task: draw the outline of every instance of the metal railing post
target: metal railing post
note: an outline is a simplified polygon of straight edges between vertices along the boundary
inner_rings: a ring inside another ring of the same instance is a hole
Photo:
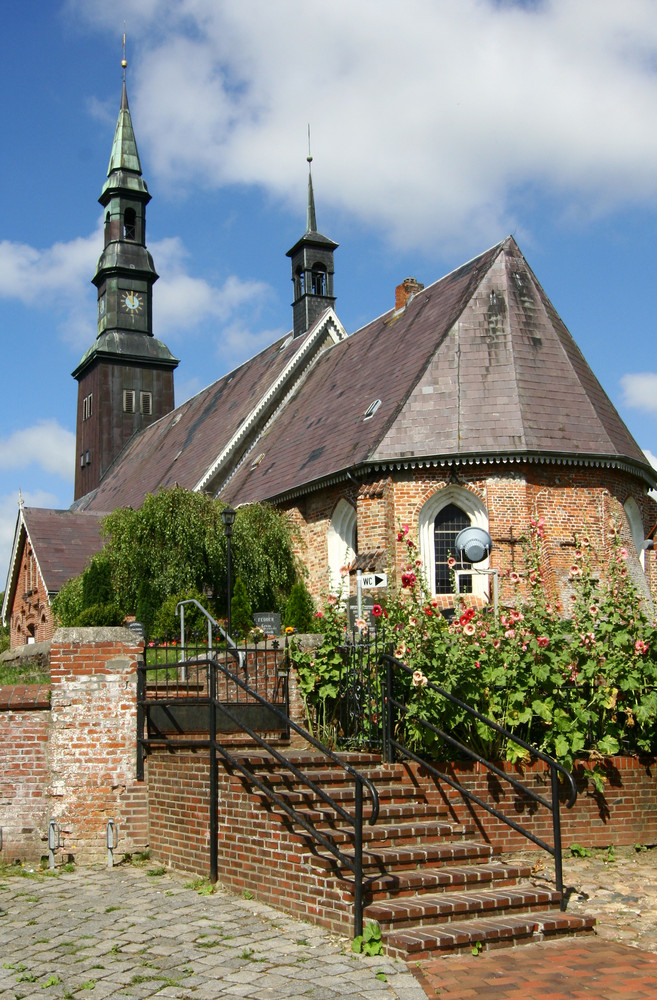
[[[562,847],[561,840],[560,808],[559,793],[559,783],[557,771],[555,767],[550,768],[551,781],[552,813],[554,846],[555,876],[556,889],[561,895],[561,910],[565,910],[566,902],[563,895]]]
[[[218,879],[218,860],[217,856],[218,846],[218,763],[216,737],[216,724],[217,680],[215,663],[211,661],[207,664],[208,673],[209,701],[209,710],[210,714],[209,723],[210,748],[209,803],[210,814],[209,819],[210,860],[210,881],[214,884]]]
[[[393,687],[392,662],[388,659],[384,659],[385,671],[385,688],[384,709],[385,713],[384,724],[384,759],[386,763],[393,763],[393,749],[392,745],[393,727],[392,713],[393,707]]]
[[[144,735],[145,713],[144,705],[146,694],[146,664],[137,662],[137,695],[136,718],[137,741],[136,778],[138,782],[144,780],[144,750],[143,741]]]
[[[362,844],[363,798],[362,783],[356,779],[355,784],[355,800],[354,853],[354,938],[363,934],[363,869]]]

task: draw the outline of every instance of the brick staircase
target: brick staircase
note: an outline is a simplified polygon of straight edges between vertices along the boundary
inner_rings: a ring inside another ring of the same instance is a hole
[[[428,793],[409,779],[409,771],[402,764],[388,765],[372,754],[342,754],[341,758],[374,782],[380,799],[380,814],[375,826],[363,826],[364,921],[378,921],[387,953],[408,959],[508,946],[590,931],[595,919],[560,912],[560,893],[532,885],[530,865],[495,860],[491,846],[472,838],[472,829],[449,821],[447,810],[439,808]],[[317,904],[344,916],[340,921],[345,933],[352,934],[354,883],[353,873],[274,804],[260,789],[243,779],[249,794],[259,796],[272,824],[277,822],[300,844],[315,892],[324,894]],[[354,831],[328,804],[265,753],[256,751],[236,755],[247,768],[345,854],[353,859]],[[351,814],[354,810],[354,784],[345,771],[318,754],[285,752],[288,759]],[[365,820],[370,813],[367,797],[364,803]]]

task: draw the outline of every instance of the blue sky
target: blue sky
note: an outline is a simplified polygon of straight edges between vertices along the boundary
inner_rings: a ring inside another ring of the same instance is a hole
[[[77,384],[69,375],[95,336],[95,291],[90,282],[101,246],[99,196],[104,179],[120,100],[122,22],[127,24],[128,92],[142,166],[152,196],[146,236],[160,276],[154,291],[154,331],[182,361],[175,376],[179,403],[291,327],[289,249],[305,229],[307,123],[312,129],[313,172],[319,229],[341,245],[336,254],[337,313],[350,333],[394,304],[394,286],[408,275],[428,284],[511,232],[641,447],[657,454],[657,317],[652,301],[657,261],[657,0],[534,0],[331,0],[130,0],[110,5],[99,0],[23,0],[3,6],[3,155],[1,160],[0,319],[2,334],[0,450],[0,588],[5,578],[20,489],[29,505],[67,507],[72,499]]]

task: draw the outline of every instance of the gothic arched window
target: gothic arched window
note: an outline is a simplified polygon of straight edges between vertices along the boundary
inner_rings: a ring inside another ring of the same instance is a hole
[[[328,549],[329,584],[332,589],[339,589],[342,581],[340,572],[341,568],[350,564],[356,556],[357,550],[357,515],[353,507],[346,500],[341,499],[334,510],[329,527],[327,539]]]
[[[474,493],[459,486],[450,485],[437,491],[425,503],[420,511],[418,519],[418,531],[425,582],[433,594],[449,594],[454,592],[452,577],[447,561],[451,557],[456,559],[455,540],[460,530],[472,525],[488,530],[488,515],[484,505]],[[488,595],[488,576],[474,573],[460,578],[460,593],[472,593],[485,599]],[[455,568],[469,568],[470,564],[459,559]],[[488,560],[477,565],[482,569],[488,568]]]
[[[434,518],[434,588],[436,594],[448,594],[453,592],[452,572],[448,562],[449,558],[457,558],[455,540],[460,531],[471,526],[470,517],[460,508],[452,503],[442,508]],[[461,593],[472,593],[472,576],[465,576],[460,578],[459,589]],[[469,568],[472,564],[466,561],[458,559],[456,568],[460,569]]]

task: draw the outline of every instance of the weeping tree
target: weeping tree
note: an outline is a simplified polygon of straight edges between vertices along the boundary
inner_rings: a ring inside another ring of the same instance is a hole
[[[202,593],[209,610],[218,615],[225,615],[228,602],[226,571],[226,539],[221,514],[225,504],[206,495],[175,487],[148,495],[140,509],[119,508],[105,518],[102,530],[107,540],[102,551],[92,559],[82,575],[66,584],[52,603],[55,614],[62,625],[79,625],[79,615],[94,602],[117,605],[125,614],[134,614],[149,631],[166,600],[193,592]],[[254,504],[238,510],[233,529],[232,550],[233,579],[243,579],[253,611],[281,611],[300,571],[293,550],[293,528],[285,514],[266,504]]]

